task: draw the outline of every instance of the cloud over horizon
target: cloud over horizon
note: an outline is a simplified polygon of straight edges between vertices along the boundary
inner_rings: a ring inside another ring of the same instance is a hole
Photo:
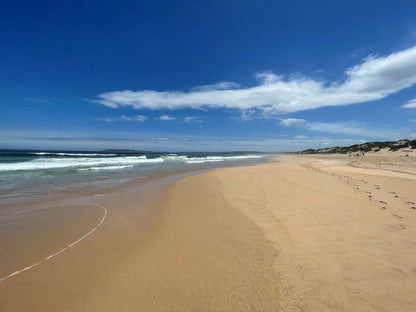
[[[404,129],[394,129],[370,126],[368,125],[352,121],[342,122],[310,122],[303,119],[292,118],[288,118],[282,120],[279,124],[285,127],[290,127],[295,126],[300,128],[304,130],[325,133],[337,134],[352,135],[371,138],[380,138],[399,139],[403,137],[408,137],[411,135]]]
[[[370,55],[360,63],[344,71],[347,77],[343,82],[327,82],[299,75],[293,78],[289,78],[269,72],[258,73],[256,77],[259,82],[257,86],[244,88],[234,82],[225,81],[210,85],[195,87],[188,92],[178,91],[157,91],[149,90],[133,91],[129,90],[100,93],[96,102],[111,108],[130,107],[137,109],[161,110],[219,108],[246,110],[258,110],[265,116],[282,114],[330,106],[341,106],[367,102],[381,99],[416,84],[416,46],[385,56],[378,56]]]
[[[120,117],[110,117],[100,118],[96,118],[96,120],[101,121],[111,122],[120,121],[126,121],[130,122],[131,121],[135,121],[142,122],[148,120],[148,118],[147,117],[142,115],[138,115],[130,117],[130,116],[121,115]]]

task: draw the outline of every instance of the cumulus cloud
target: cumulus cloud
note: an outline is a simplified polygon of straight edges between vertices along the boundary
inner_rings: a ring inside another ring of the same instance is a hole
[[[110,122],[121,121],[137,121],[142,122],[147,120],[148,119],[147,117],[142,115],[130,116],[121,115],[120,117],[112,117],[98,118],[95,120],[102,121]]]
[[[302,119],[292,118],[286,118],[288,119],[284,119],[279,123],[282,127],[283,126],[287,127],[295,125],[304,124],[306,123],[306,120]]]
[[[256,86],[244,88],[233,82],[221,82],[216,84],[196,87],[187,92],[179,91],[159,91],[147,90],[133,91],[129,90],[109,92],[99,94],[95,102],[112,108],[125,107],[132,107],[136,109],[149,109],[154,110],[171,109],[183,109],[224,108],[246,110],[260,110],[264,115],[288,113],[328,106],[340,106],[366,102],[384,98],[403,89],[410,87],[416,83],[416,46],[411,48],[384,56],[369,56],[360,63],[346,70],[346,79],[341,82],[327,82],[300,75],[293,76],[288,78],[269,72],[260,73],[256,75],[258,82]]]
[[[416,99],[411,99],[413,100],[410,100],[405,104],[401,107],[404,108],[416,108]]]
[[[177,118],[167,115],[163,115],[158,118],[158,119],[162,121],[171,121],[176,119]]]

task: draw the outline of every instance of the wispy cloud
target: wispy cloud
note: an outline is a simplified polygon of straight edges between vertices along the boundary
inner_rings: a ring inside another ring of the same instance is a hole
[[[145,116],[141,115],[131,116],[126,116],[122,115],[119,117],[112,117],[98,118],[95,120],[108,122],[125,121],[129,121],[127,122],[135,121],[142,122],[147,120],[148,118]]]
[[[279,123],[281,126],[288,127],[296,125],[305,124],[306,122],[307,121],[303,119],[291,118],[286,118],[288,119],[284,119]]]
[[[162,121],[171,121],[176,119],[177,118],[167,115],[163,115],[157,118],[158,119]]]
[[[218,84],[197,87],[188,92],[178,91],[155,91],[151,90],[133,91],[128,90],[102,93],[95,102],[112,108],[125,107],[132,107],[136,109],[150,109],[154,110],[169,109],[178,109],[225,108],[245,110],[258,110],[262,112],[263,116],[287,113],[313,109],[329,106],[340,106],[366,102],[380,99],[416,84],[416,46],[411,48],[385,56],[369,56],[361,63],[346,70],[345,73],[347,77],[343,82],[326,82],[299,75],[289,78],[269,72],[256,74],[259,84],[253,87],[243,88],[232,82],[222,82]]]
[[[392,130],[394,129],[381,128],[370,126],[360,123],[352,121],[346,122],[309,122],[303,119],[290,118],[284,119],[279,124],[286,127],[295,126],[299,127],[304,130],[312,131],[330,134],[339,134],[350,135],[373,138],[393,139],[406,137],[409,134],[404,130],[398,129]]]
[[[200,123],[204,122],[203,118],[202,117],[194,116],[187,116],[183,118],[183,122],[187,122],[188,123],[193,122]]]
[[[350,61],[354,59],[363,58],[367,53],[368,55],[368,48],[359,48],[357,49],[356,49],[351,53],[345,57],[343,58],[342,62],[346,62]]]
[[[214,83],[216,84],[197,86],[192,88],[191,91],[206,91],[219,90],[236,89],[240,87],[241,86],[237,83],[228,81],[222,81],[224,82]]]
[[[110,131],[85,133],[81,132],[49,131],[51,130],[39,131],[28,130],[26,131],[0,131],[0,148],[60,149],[72,150],[95,150],[111,148],[146,150],[171,151],[226,151],[247,150],[270,151],[292,151],[310,148],[318,148],[326,145],[333,146],[350,145],[361,141],[353,138],[338,138],[334,139],[323,137],[311,137],[305,138],[300,136],[293,138],[254,138],[248,139],[244,138],[216,138],[200,136],[180,136],[176,135],[170,137],[160,136],[156,134],[138,137],[136,133],[127,132],[123,133]]]
[[[410,100],[405,104],[401,107],[404,108],[416,108],[416,99],[411,99],[413,100]]]
[[[293,138],[298,139],[307,139],[308,137],[304,135],[297,135]]]

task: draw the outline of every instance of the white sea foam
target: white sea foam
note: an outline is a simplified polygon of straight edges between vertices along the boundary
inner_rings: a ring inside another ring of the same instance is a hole
[[[42,156],[80,156],[89,157],[93,156],[108,157],[112,157],[117,156],[117,154],[113,154],[95,153],[74,153],[56,152],[37,152],[32,154]]]
[[[163,162],[163,158],[148,159],[144,156],[127,156],[123,157],[111,157],[99,158],[77,157],[56,158],[52,157],[44,158],[39,158],[24,162],[8,163],[0,163],[0,171],[34,170],[57,169],[85,168],[101,166],[120,165],[118,166],[127,165],[137,165],[151,163]]]
[[[69,244],[63,248],[45,257],[40,261],[24,268],[20,270],[14,272],[8,275],[1,278],[0,277],[0,282],[1,282],[9,278],[22,273],[30,269],[48,261],[76,245],[96,231],[103,223],[105,220],[108,212],[106,208],[104,206],[97,204],[85,204],[85,206],[95,206],[101,208],[104,212],[101,219],[98,224],[87,233],[82,236],[75,241]]]
[[[249,155],[227,156],[190,157],[183,155],[177,155],[173,154],[165,155],[155,158],[148,158],[144,156],[92,157],[86,157],[83,153],[84,157],[40,157],[27,161],[8,163],[0,163],[0,171],[15,171],[38,170],[46,170],[53,169],[57,170],[61,169],[90,170],[111,170],[122,169],[130,167],[161,163],[165,162],[170,163],[174,162],[179,163],[195,164],[217,162],[236,160],[262,158],[262,155]]]
[[[83,168],[77,169],[81,171],[98,170],[115,170],[127,168],[134,167],[134,165],[118,165],[114,166],[107,166],[95,167]]]
[[[191,164],[195,164],[209,162],[218,162],[236,160],[249,159],[262,158],[265,156],[261,155],[239,155],[237,156],[217,156],[197,157],[191,157],[186,160],[187,163]]]

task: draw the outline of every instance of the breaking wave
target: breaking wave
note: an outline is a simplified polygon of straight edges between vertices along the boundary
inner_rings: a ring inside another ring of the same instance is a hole
[[[6,162],[0,163],[0,171],[16,171],[66,169],[84,170],[114,170],[159,163],[178,163],[197,164],[211,162],[219,162],[235,160],[261,158],[265,156],[258,155],[215,156],[194,157],[172,154],[166,155],[162,155],[154,158],[150,158],[146,156],[116,156],[109,154],[101,154],[61,153],[50,153],[38,152],[36,158],[24,161],[12,162]],[[52,156],[61,156],[59,157],[50,157]]]

